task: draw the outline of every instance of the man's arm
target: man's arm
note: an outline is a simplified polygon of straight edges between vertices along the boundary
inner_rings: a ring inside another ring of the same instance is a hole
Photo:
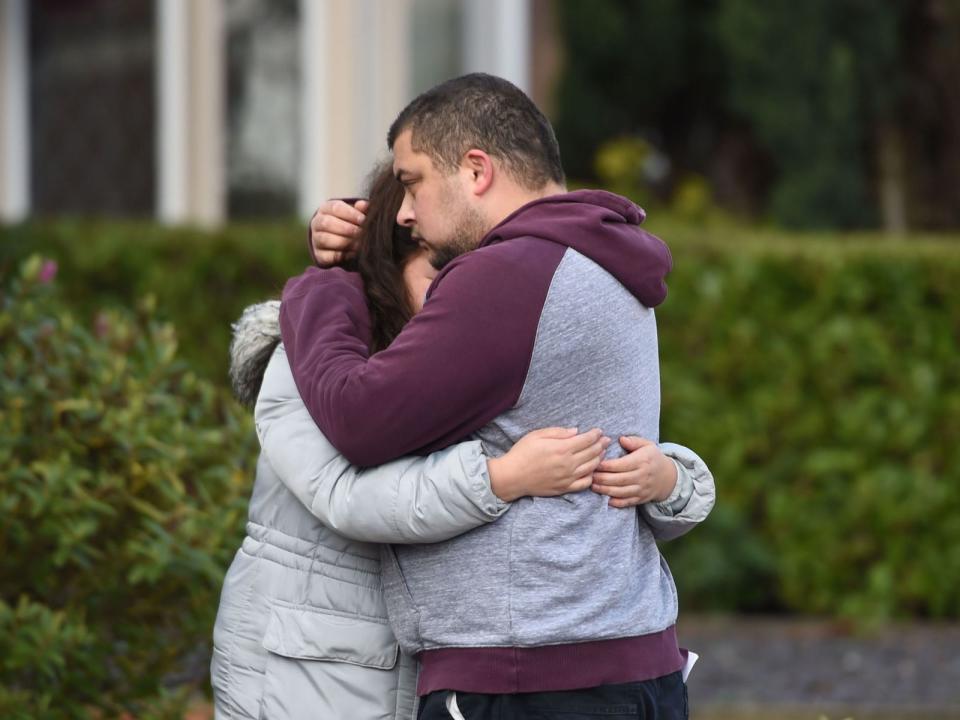
[[[554,269],[562,256],[562,248],[531,239],[471,252],[451,263],[436,280],[423,311],[412,320],[389,348],[368,358],[369,318],[359,277],[339,269],[323,270],[312,268],[286,284],[281,309],[281,332],[300,394],[321,431],[353,463],[366,466],[377,465],[413,451],[430,451],[464,438],[515,404],[523,387],[534,344],[537,325]],[[537,265],[535,276],[528,270]]]

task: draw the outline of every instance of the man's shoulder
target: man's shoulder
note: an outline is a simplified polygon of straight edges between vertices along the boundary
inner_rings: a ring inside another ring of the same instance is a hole
[[[562,258],[566,248],[555,243],[533,236],[524,236],[484,246],[462,255],[445,267],[436,280],[441,281],[446,276],[465,276],[498,278],[502,281],[525,278],[529,281],[540,275],[550,277]]]
[[[561,256],[566,249],[565,246],[544,238],[533,235],[525,235],[495,242],[479,248],[471,253],[490,262],[514,262],[518,260],[528,259],[534,261],[542,259],[546,256]]]
[[[518,308],[541,307],[547,291],[566,248],[539,238],[515,238],[509,241],[482,247],[464,254],[446,266],[435,279],[428,293],[427,298],[444,297],[446,302],[470,308],[474,311],[481,306],[496,312],[514,312]]]

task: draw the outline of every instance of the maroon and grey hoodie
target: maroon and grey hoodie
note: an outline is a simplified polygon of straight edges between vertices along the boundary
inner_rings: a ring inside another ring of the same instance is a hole
[[[653,307],[664,301],[671,254],[660,240],[639,228],[644,212],[627,199],[603,191],[578,191],[532,201],[506,218],[486,236],[479,248],[452,261],[434,280],[423,309],[384,352],[368,355],[369,318],[359,276],[340,270],[311,269],[286,283],[281,308],[281,332],[300,394],[319,428],[346,457],[358,465],[375,465],[408,453],[430,451],[473,436],[482,439],[486,453],[499,457],[529,430],[551,426],[600,427],[610,438],[628,434],[658,439],[660,395],[657,338]],[[556,498],[522,498],[498,521],[440,544],[395,547],[384,555],[383,581],[391,623],[404,650],[421,658],[420,694],[440,689],[493,693],[559,690],[650,679],[676,671],[683,666],[674,631],[677,612],[676,588],[648,527],[633,511],[608,508],[607,497],[587,491]],[[623,452],[615,442],[608,453]]]

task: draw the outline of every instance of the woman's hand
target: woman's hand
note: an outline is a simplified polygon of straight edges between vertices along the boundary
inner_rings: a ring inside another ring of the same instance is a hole
[[[332,199],[322,204],[313,215],[309,224],[311,248],[318,264],[323,268],[338,264],[352,255],[360,227],[365,219],[369,204],[367,200],[359,200],[352,204],[342,200]]]
[[[602,461],[593,475],[592,491],[610,496],[609,506],[623,508],[650,502],[662,502],[670,496],[677,482],[677,470],[673,461],[662,453],[656,444],[646,439],[634,436],[621,436],[620,443],[628,454],[616,459]]]
[[[522,438],[502,457],[487,460],[492,490],[500,499],[509,502],[524,496],[550,497],[589,489],[593,480],[593,474],[611,440],[603,436],[598,428],[579,434],[575,428],[547,428],[530,432]]]

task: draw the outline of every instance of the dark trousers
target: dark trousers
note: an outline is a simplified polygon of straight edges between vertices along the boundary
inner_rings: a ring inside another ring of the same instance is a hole
[[[648,681],[602,686],[580,690],[499,695],[456,692],[456,705],[465,720],[511,720],[523,718],[533,720],[585,720],[589,718],[602,718],[606,720],[687,720],[689,716],[687,690],[679,672]],[[449,720],[454,717],[448,709],[449,691],[436,691],[421,699],[418,720]]]

